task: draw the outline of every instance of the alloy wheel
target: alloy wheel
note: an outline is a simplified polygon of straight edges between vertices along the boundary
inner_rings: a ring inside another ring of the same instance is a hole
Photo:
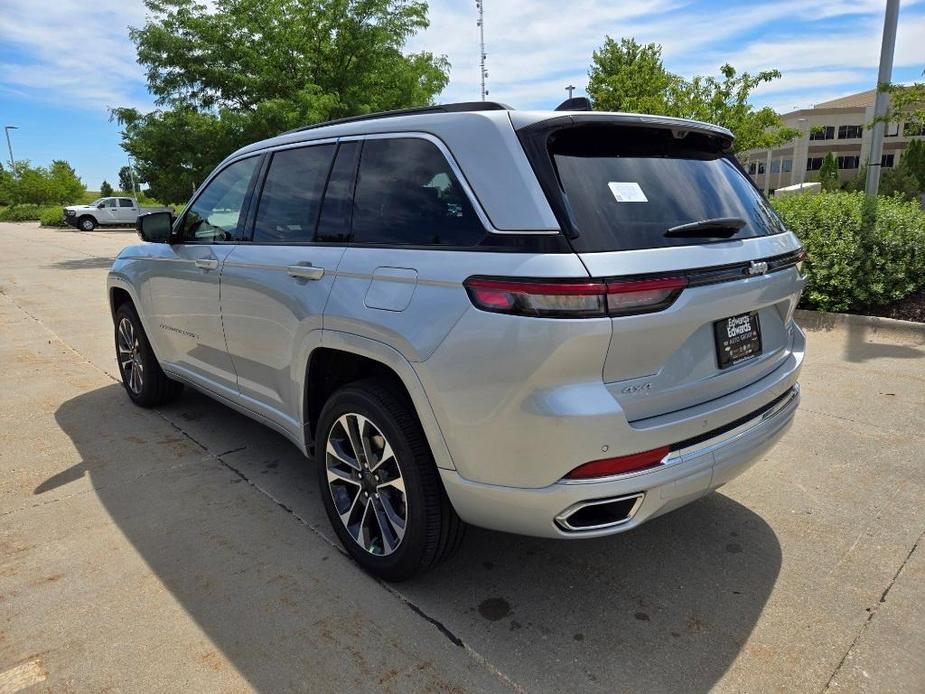
[[[391,446],[381,431],[370,419],[355,413],[347,413],[337,418],[328,434],[325,449],[325,461],[328,485],[336,511],[348,533],[357,544],[370,554],[381,556],[392,554],[399,546],[405,533],[408,516],[406,491],[399,463]]]
[[[132,323],[128,318],[124,317],[119,321],[117,342],[119,363],[123,374],[124,381],[133,393],[140,394],[143,386],[144,370],[140,345]]]

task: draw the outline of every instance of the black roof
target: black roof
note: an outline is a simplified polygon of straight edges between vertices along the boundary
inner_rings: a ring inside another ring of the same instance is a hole
[[[342,118],[296,128],[282,133],[284,135],[332,125],[403,116],[442,113],[464,112],[498,110],[512,110],[510,106],[499,102],[483,101],[476,101],[472,102],[461,102],[379,112]]]

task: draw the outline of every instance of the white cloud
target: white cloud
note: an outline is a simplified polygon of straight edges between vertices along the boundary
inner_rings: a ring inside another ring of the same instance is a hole
[[[714,73],[727,60],[738,69],[753,71],[775,66],[784,72],[783,79],[762,87],[756,92],[760,103],[810,103],[853,91],[870,76],[877,63],[884,0],[786,0],[728,4],[707,8],[691,0],[580,0],[486,0],[486,32],[490,97],[523,108],[553,105],[566,96],[565,85],[572,84],[583,94],[591,55],[607,34],[657,42],[663,45],[666,66],[680,74]],[[144,72],[135,61],[135,52],[126,27],[142,25],[146,13],[141,0],[56,0],[46,9],[37,12],[35,0],[0,0],[0,15],[6,59],[0,61],[0,90],[9,94],[25,94],[41,100],[100,109],[128,104],[147,109],[154,100],[144,94]],[[441,101],[479,99],[478,35],[475,0],[430,0],[431,27],[411,41],[408,48],[448,55],[452,64],[450,83]],[[921,37],[925,35],[925,16],[919,8],[923,0],[906,0],[902,4],[895,65],[923,67]],[[10,46],[19,53],[10,58]]]
[[[568,4],[557,0],[507,1],[487,0],[485,17],[490,97],[520,107],[549,106],[564,98],[569,82],[583,91],[592,52],[602,43],[604,35],[636,37],[640,42],[660,42],[667,67],[684,75],[713,74],[727,61],[740,70],[782,69],[784,79],[761,88],[762,102],[775,93],[841,89],[840,95],[851,91],[868,76],[864,69],[877,65],[884,0],[788,0],[706,9],[696,3],[671,0],[612,2],[605,0],[577,0]],[[410,48],[448,55],[452,65],[450,83],[440,100],[471,100],[479,98],[478,39],[475,1],[431,0],[430,7],[431,27],[412,41]],[[925,16],[908,12],[919,0],[903,2],[896,54],[896,66],[924,63],[919,38],[925,34]],[[764,30],[770,25],[786,26],[786,36]],[[763,30],[762,39],[750,38]],[[850,29],[833,30],[832,25]]]
[[[11,47],[16,49],[16,57],[0,64],[0,86],[41,100],[99,109],[124,105],[149,106],[151,101],[138,98],[137,93],[144,88],[144,70],[135,62],[135,49],[128,37],[128,25],[142,25],[144,18],[144,8],[140,1],[96,0],[90,3],[79,0],[57,0],[41,10],[33,0],[4,0],[0,5],[0,24],[3,28],[3,40],[8,52]]]

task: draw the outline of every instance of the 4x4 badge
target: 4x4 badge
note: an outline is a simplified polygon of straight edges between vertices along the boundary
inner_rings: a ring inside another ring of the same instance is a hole
[[[747,271],[748,275],[761,275],[766,273],[768,269],[768,263],[764,261],[751,261]]]

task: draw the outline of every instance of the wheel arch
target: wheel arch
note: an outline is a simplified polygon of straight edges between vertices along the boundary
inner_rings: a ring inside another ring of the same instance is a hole
[[[353,334],[325,330],[321,343],[308,356],[304,374],[302,421],[307,448],[311,446],[321,410],[328,396],[341,386],[354,381],[373,376],[382,378],[392,383],[399,395],[407,399],[417,414],[437,467],[455,470],[449,452],[430,403],[414,368],[400,352],[383,343]]]

